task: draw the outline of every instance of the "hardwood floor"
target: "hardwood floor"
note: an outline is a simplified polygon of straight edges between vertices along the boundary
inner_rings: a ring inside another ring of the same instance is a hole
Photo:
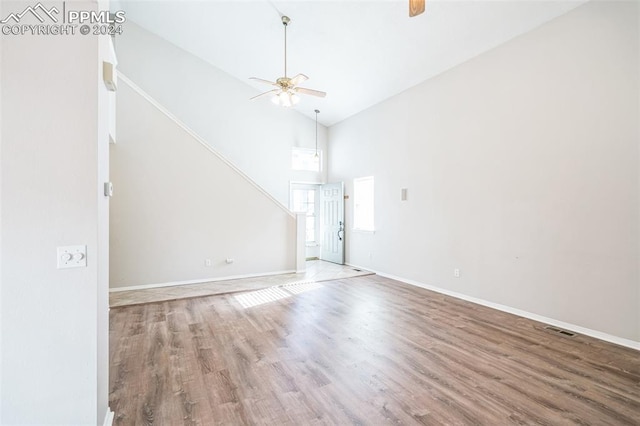
[[[377,276],[365,276],[302,286],[291,285],[245,294],[211,296],[111,309],[110,318],[110,407],[115,413],[114,425],[228,425],[261,424],[268,425],[347,424],[370,425],[392,424],[459,425],[548,424],[640,425],[640,352],[579,335],[569,337],[544,329],[546,325]]]

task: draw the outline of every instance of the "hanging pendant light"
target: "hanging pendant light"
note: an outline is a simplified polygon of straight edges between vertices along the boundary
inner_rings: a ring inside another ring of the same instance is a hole
[[[313,110],[315,111],[315,158],[319,158],[318,149],[318,113],[321,112],[317,109]]]

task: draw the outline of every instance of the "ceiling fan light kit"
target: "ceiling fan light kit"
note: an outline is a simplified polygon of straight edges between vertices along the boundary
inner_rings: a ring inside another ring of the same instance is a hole
[[[303,74],[298,74],[292,78],[287,77],[287,27],[291,20],[286,16],[282,16],[281,20],[284,27],[284,76],[279,78],[274,82],[268,80],[252,77],[249,79],[277,87],[277,89],[273,89],[250,98],[252,100],[268,95],[272,95],[271,100],[274,104],[286,107],[290,107],[299,103],[300,99],[299,94],[304,94],[319,97],[325,97],[327,93],[316,90],[298,87],[298,85],[307,80],[307,76]]]
[[[300,99],[294,92],[290,91],[281,91],[281,92],[272,96],[271,100],[274,104],[279,105],[286,107],[290,107],[299,103]]]

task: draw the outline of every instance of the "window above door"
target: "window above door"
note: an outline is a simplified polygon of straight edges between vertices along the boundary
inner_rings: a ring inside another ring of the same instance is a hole
[[[292,170],[307,171],[320,172],[322,169],[322,151],[318,149],[316,157],[316,149],[295,147],[292,150]]]

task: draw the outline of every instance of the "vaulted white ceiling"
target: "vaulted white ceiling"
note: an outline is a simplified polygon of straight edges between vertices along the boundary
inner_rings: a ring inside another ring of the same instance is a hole
[[[304,96],[295,108],[303,114],[314,117],[313,109],[320,109],[319,121],[328,126],[336,123],[532,29],[582,4],[585,0],[566,1],[492,0],[427,0],[425,13],[415,18],[408,18],[408,0],[294,1],[196,1],[183,0],[179,1],[116,1],[113,7],[125,9],[127,18],[254,87],[257,94],[272,87],[249,81],[248,77],[258,77],[273,81],[283,75],[283,26],[279,17],[283,14],[292,18],[288,30],[288,76],[304,72],[310,79],[301,86],[328,92],[325,99]],[[270,102],[267,96],[254,102]]]

